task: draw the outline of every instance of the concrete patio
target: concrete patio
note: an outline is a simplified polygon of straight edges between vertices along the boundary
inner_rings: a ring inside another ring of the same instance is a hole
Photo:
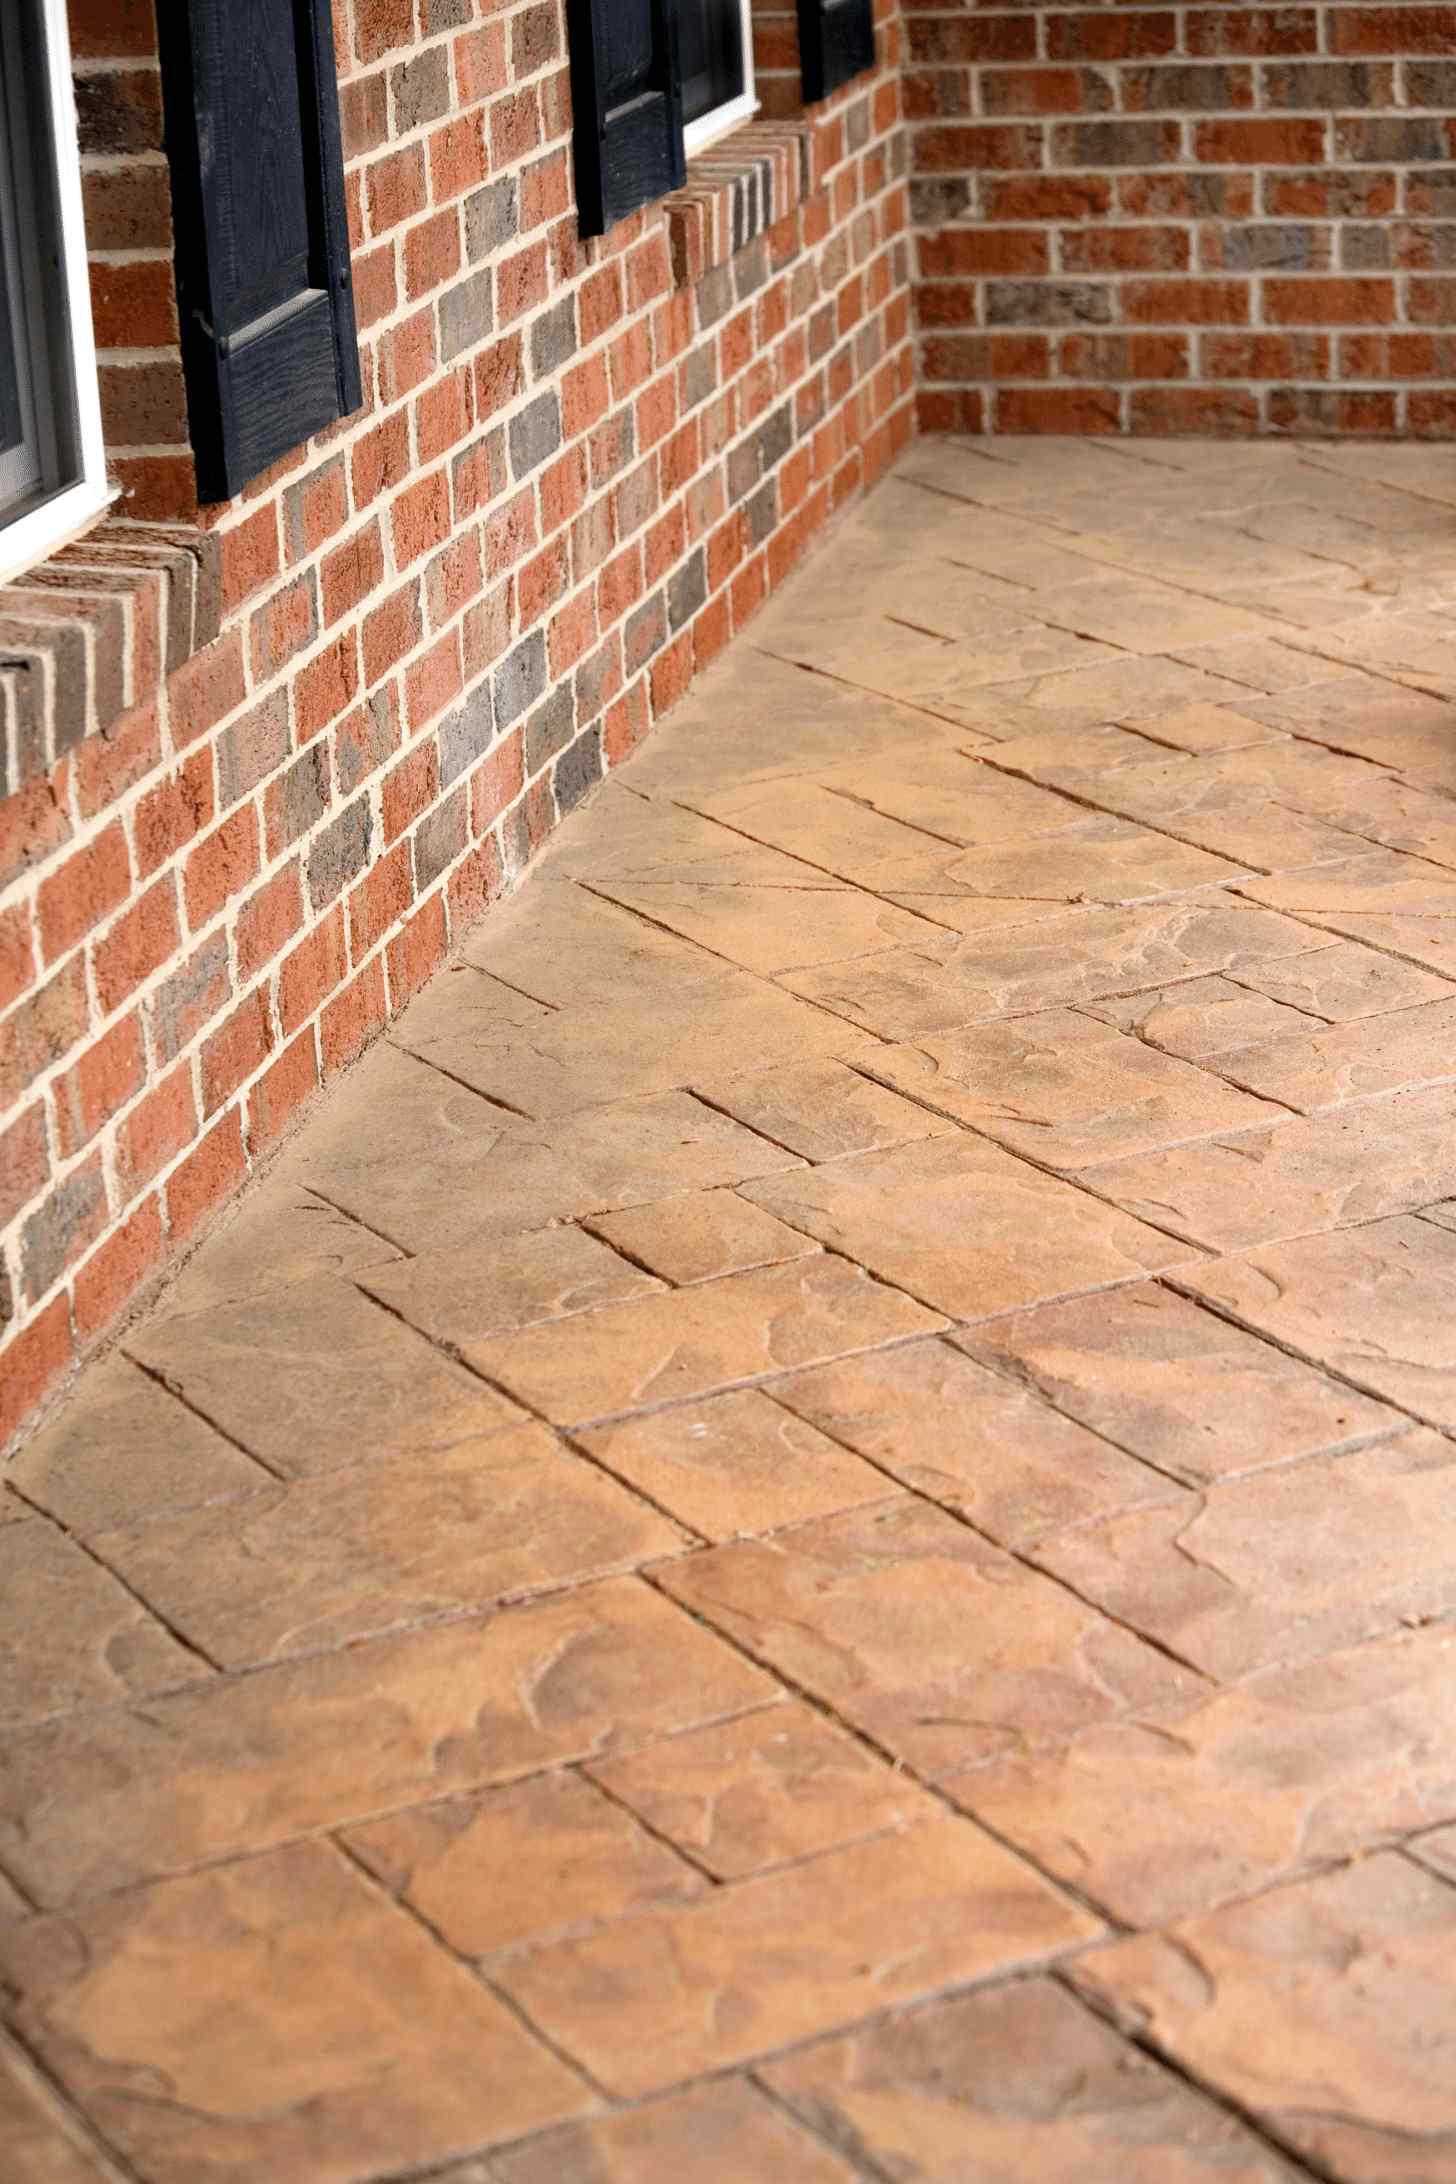
[[[0,1504],[0,2166],[7,2184],[848,2184],[1450,2183],[1456,2171],[1456,454],[1426,446],[921,441],[555,845],[9,1467]]]

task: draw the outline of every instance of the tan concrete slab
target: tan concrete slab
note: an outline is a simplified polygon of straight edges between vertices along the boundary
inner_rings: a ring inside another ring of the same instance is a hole
[[[426,1806],[345,1831],[342,1840],[395,1897],[414,1911],[459,1954],[477,1960],[586,1929],[640,1910],[702,1895],[708,1885],[699,1873],[578,1773],[562,1770],[472,1796]]]
[[[1200,2079],[1268,2124],[1286,2143],[1352,2184],[1437,2184],[1449,2175],[1456,2128],[1456,2015],[1450,1994],[1456,1939],[1456,1892],[1392,1852],[1178,1924],[1165,1936],[1137,1936],[1089,1957],[1075,1969],[1076,1982]]]
[[[120,2184],[121,2174],[67,2113],[30,2059],[7,2040],[0,2042],[0,2140],[14,2184]]]
[[[1406,1088],[1451,1082],[1456,1076],[1456,1000],[1455,996],[1385,1015],[1228,1050],[1208,1065],[1237,1085],[1306,1114],[1351,1101]]]
[[[434,1350],[424,1339],[346,1282],[324,1277],[245,1303],[159,1323],[127,1338],[130,1353],[186,1398],[186,1402],[277,1473],[300,1476],[384,1454],[433,1449],[522,1423],[520,1410]]]
[[[1096,1936],[1098,1923],[968,1822],[937,1818],[904,1835],[883,1836],[722,1891],[697,1905],[605,1928],[594,1936],[529,1952],[501,1969],[501,1982],[533,2020],[585,2061],[594,2075],[616,2093],[642,2093],[773,2049],[951,1984],[1052,1959]]]
[[[1223,976],[1189,979],[1157,991],[1085,1003],[1086,1014],[1133,1034],[1150,1045],[1182,1059],[1210,1066],[1210,1058],[1233,1049],[1287,1034],[1291,1036],[1319,1028],[1321,1017],[1268,998],[1265,993]],[[1295,961],[1313,964],[1336,950]],[[1253,981],[1259,973],[1241,974]]]
[[[1363,1450],[1271,1469],[1209,1486],[1195,1508],[1142,1510],[1057,1536],[1029,1550],[1037,1562],[1105,1610],[1214,1678],[1229,1680],[1282,1661],[1302,1659],[1417,1621],[1450,1616],[1456,1608],[1456,1581],[1442,1528],[1456,1485],[1456,1448],[1438,1433],[1417,1430]]]
[[[467,1346],[472,1365],[537,1411],[561,1424],[589,1421],[662,1403],[693,1398],[720,1388],[943,1327],[944,1319],[837,1257],[821,1254],[601,1310]]]
[[[1277,1126],[1142,1155],[1083,1171],[1084,1184],[1124,1210],[1216,1251],[1239,1251],[1260,1243],[1365,1222],[1422,1206],[1456,1191],[1456,1095],[1446,1086],[1380,1096]]]
[[[635,1264],[678,1286],[803,1257],[820,1247],[729,1189],[662,1198],[653,1204],[593,1217],[592,1230]]]
[[[494,2157],[489,2169],[452,2172],[440,2184],[655,2184],[667,2177],[679,2184],[718,2184],[723,2177],[773,2178],[776,2184],[849,2184],[855,2172],[834,2152],[798,2128],[751,2081],[723,2078],[620,2113],[549,2131],[533,2142]]]
[[[879,1047],[854,1041],[855,1068],[838,1061],[792,1063],[778,1069],[702,1080],[695,1087],[703,1098],[749,1128],[815,1163],[950,1133],[947,1121],[871,1079],[878,1070]]]
[[[51,1905],[209,1862],[256,1852],[295,1837],[603,1753],[764,1702],[774,1691],[772,1680],[636,1579],[617,1578],[482,1618],[361,1643],[329,1655],[287,1662],[128,1710],[89,1711],[12,1738],[0,1798],[0,1858],[41,1902]]]
[[[1420,1003],[1450,998],[1451,987],[1434,973],[1359,943],[1350,942],[1285,962],[1240,969],[1239,983],[1275,1001],[1338,1023],[1403,1009]]]
[[[442,1346],[458,1350],[465,1342],[660,1290],[662,1283],[580,1228],[566,1224],[451,1251],[428,1252],[360,1278],[360,1285],[398,1316]]]
[[[1174,1713],[1089,1727],[1051,1753],[1003,1756],[944,1785],[955,1799],[1041,1866],[1133,1926],[1157,1926],[1408,1834],[1456,1810],[1456,1775],[1449,1724],[1456,1701],[1456,1634],[1442,1625],[1388,1637],[1296,1667],[1275,1669]]]
[[[285,2175],[301,2184],[345,2184],[379,2166],[418,2165],[578,2113],[590,2102],[584,2084],[414,1923],[372,1888],[329,1844],[314,1843],[112,1899],[74,1921],[47,1920],[0,1935],[0,1952],[22,2032],[145,2176],[166,2184]]]
[[[1191,1486],[1319,1453],[1332,1453],[1405,1428],[1403,1416],[1157,1284],[1146,1283],[1059,1303],[984,1324],[955,1341],[1122,1448]],[[1204,1286],[1195,1271],[1188,1286]]]
[[[721,1880],[731,1881],[938,1814],[931,1795],[800,1702],[791,1702],[673,1737],[640,1753],[592,1766],[588,1771],[653,1828]]]
[[[12,1732],[25,1723],[208,1680],[208,1667],[118,1582],[115,1576],[43,1517],[0,1527],[0,1727]]]
[[[95,1551],[130,1587],[211,1658],[233,1668],[329,1649],[378,1633],[630,1568],[685,1544],[676,1527],[568,1451],[544,1427],[527,1423],[489,1438],[277,1484],[253,1495],[96,1537]]]
[[[922,1773],[943,1776],[1003,1751],[1056,1743],[1085,1722],[1170,1702],[1199,1688],[1198,1679],[1084,1602],[984,1541],[943,1511],[908,1497],[780,1532],[767,1540],[721,1546],[661,1569],[664,1589]]]
[[[1129,2184],[1292,2184],[1297,2172],[1223,2110],[1125,2041],[1052,1981],[1033,1977],[907,2009],[767,2067],[766,2081],[791,2109],[874,2160],[884,2175],[971,2183],[981,2177],[1027,2184],[1085,2184],[1097,2177]]]
[[[955,1320],[980,1319],[1079,1290],[1101,1288],[1184,1263],[1187,1247],[1023,1162],[985,1140],[962,1134],[805,1170],[780,1183],[745,1186],[746,1195]]]
[[[690,1402],[613,1425],[579,1431],[574,1439],[603,1466],[703,1536],[716,1541],[770,1530],[889,1496],[896,1484],[753,1387]]]
[[[254,1490],[266,1482],[266,1472],[124,1355],[116,1354],[88,1372],[59,1412],[17,1454],[5,1475],[14,1493],[1,1522],[31,1515],[32,1503],[84,1538],[113,1526]]]
[[[1057,1169],[1075,1170],[1155,1148],[1278,1122],[1287,1106],[1219,1083],[1217,1077],[1078,1011],[1048,1010],[1032,1016],[926,1037],[922,1045],[884,1046],[861,1060],[862,1069],[1012,1149]]]
[[[958,1513],[999,1545],[1016,1548],[1047,1534],[1119,1509],[1179,1498],[1178,1486],[1039,1399],[1029,1388],[990,1371],[944,1341],[932,1339],[837,1361],[772,1383],[774,1399],[875,1463],[896,1480]]]
[[[1418,1219],[1398,1218],[1278,1245],[1214,1263],[1191,1276],[1190,1286],[1223,1310],[1441,1426],[1456,1425],[1456,1238],[1445,1226]]]

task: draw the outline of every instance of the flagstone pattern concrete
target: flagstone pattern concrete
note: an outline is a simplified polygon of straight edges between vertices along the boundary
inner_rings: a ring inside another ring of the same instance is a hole
[[[1448,2184],[1456,2180],[1456,677],[1456,457],[1435,450],[1018,441],[919,448],[835,536],[331,1097],[0,1480],[0,2173],[12,2184]]]

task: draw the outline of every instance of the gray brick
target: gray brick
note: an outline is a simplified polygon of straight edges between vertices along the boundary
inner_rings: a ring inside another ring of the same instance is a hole
[[[533,322],[530,335],[531,368],[534,378],[545,378],[558,369],[576,350],[575,297],[569,294]]]
[[[746,248],[740,247],[732,261],[735,295],[738,302],[743,302],[766,283],[769,271],[769,263],[766,243],[761,238]]]
[[[599,727],[592,727],[580,736],[572,746],[557,762],[554,779],[558,808],[563,815],[571,810],[591,786],[601,778],[602,765]]]
[[[635,675],[640,669],[667,640],[668,631],[665,596],[659,590],[627,616],[623,631],[625,662],[628,675]]]
[[[425,36],[434,36],[445,30],[462,27],[471,20],[474,12],[473,0],[421,0],[421,25]]]
[[[555,453],[561,444],[561,422],[559,401],[555,392],[546,392],[530,402],[509,422],[508,435],[513,475],[519,480]]]
[[[466,699],[465,703],[443,721],[438,732],[440,786],[445,789],[481,757],[494,739],[494,717],[490,682],[484,681]]]
[[[1341,267],[1348,271],[1377,271],[1387,269],[1392,265],[1392,238],[1390,229],[1383,224],[1351,225],[1341,229]]]
[[[307,748],[269,792],[266,803],[269,854],[274,854],[310,830],[323,817],[329,806],[330,794],[325,744],[322,738]]]
[[[1260,72],[1264,105],[1275,110],[1329,112],[1352,108],[1366,108],[1389,101],[1390,64],[1375,67],[1359,62],[1299,62],[1265,63]],[[1444,99],[1428,99],[1415,95],[1409,102],[1418,105],[1447,103]],[[1456,89],[1456,70],[1451,88]]]
[[[972,183],[968,177],[915,177],[910,184],[910,212],[912,224],[917,227],[939,225],[956,219],[970,209],[972,201]]]
[[[724,316],[733,307],[734,294],[731,270],[726,266],[720,266],[712,269],[697,282],[695,293],[700,325],[706,328]]]
[[[507,177],[485,185],[465,199],[466,240],[468,256],[473,264],[489,256],[509,242],[518,232],[517,184],[515,177]]]
[[[165,1066],[177,1057],[196,1034],[227,1002],[232,990],[226,933],[218,932],[200,946],[155,992],[147,1009],[154,1057]]]
[[[1404,63],[1406,103],[1412,106],[1437,108],[1446,111],[1456,108],[1456,61],[1407,59]]]
[[[1113,294],[1111,288],[1090,283],[1027,281],[990,281],[986,288],[986,319],[992,325],[1058,326],[1109,322],[1113,315]]]
[[[1294,223],[1260,222],[1247,225],[1226,227],[1221,236],[1221,263],[1227,270],[1244,271],[1275,270],[1297,271],[1323,268],[1329,261],[1327,231],[1319,227]]]
[[[107,1210],[104,1178],[98,1161],[78,1171],[61,1183],[25,1222],[19,1239],[23,1284],[27,1298],[34,1304],[52,1286],[84,1247],[104,1226]]]
[[[1099,169],[1111,167],[1152,167],[1169,163],[1180,156],[1181,130],[1177,122],[1157,120],[1120,120],[1059,125],[1052,130],[1053,156],[1056,164]]]
[[[547,671],[544,631],[537,629],[516,646],[495,671],[494,680],[495,713],[498,727],[504,729],[517,719],[545,690]]]
[[[710,397],[719,385],[715,346],[712,342],[704,342],[687,356],[681,367],[681,397],[683,410],[690,410]]]
[[[777,480],[770,479],[744,503],[744,512],[751,539],[755,546],[765,543],[778,524]]]
[[[1253,104],[1252,70],[1246,65],[1207,65],[1170,63],[1127,67],[1122,72],[1124,107],[1135,112],[1203,113],[1248,110]]]
[[[414,859],[417,890],[423,892],[464,852],[468,838],[468,791],[463,787],[422,821],[414,834]]]
[[[227,727],[217,739],[218,803],[225,810],[240,800],[285,762],[290,752],[291,738],[287,694],[281,688]]]
[[[393,753],[399,742],[396,701],[393,684],[372,693],[355,716],[350,728],[358,727],[349,735],[336,737],[336,764],[340,789],[348,796]]]
[[[707,587],[705,550],[701,545],[668,581],[667,598],[669,626],[674,634],[680,631],[700,609],[706,600]]]
[[[442,46],[426,50],[394,67],[391,74],[395,111],[395,136],[401,136],[444,114],[449,107],[451,98],[448,49]]]
[[[350,880],[357,876],[367,865],[374,820],[366,796],[359,796],[320,835],[311,847],[308,860],[308,879],[310,898],[315,911],[333,900]]]
[[[489,336],[493,328],[492,273],[488,267],[467,276],[441,297],[439,307],[441,361],[448,362],[469,350],[479,347]]]
[[[527,777],[534,775],[569,744],[575,730],[575,714],[572,684],[567,682],[559,685],[531,715],[526,724],[524,734],[524,760]]]
[[[1395,116],[1336,118],[1335,129],[1337,155],[1363,163],[1403,165],[1419,161],[1440,161],[1446,153],[1445,123],[1437,117],[1413,118]]]

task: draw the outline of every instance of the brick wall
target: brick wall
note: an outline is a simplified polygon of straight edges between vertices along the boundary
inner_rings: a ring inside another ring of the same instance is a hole
[[[944,0],[907,0],[905,104],[911,130],[921,424],[932,429],[1111,433],[1260,432],[1452,435],[1456,418],[1456,7],[1313,5],[946,5]]]
[[[757,27],[773,115],[694,168],[687,191],[584,246],[571,199],[569,94],[560,0],[334,0],[366,405],[222,508],[196,511],[177,354],[151,0],[72,0],[78,95],[109,450],[122,501],[100,528],[0,598],[0,1212],[0,1443],[291,1125],[301,1106],[404,1004],[592,782],[627,753],[791,568],[830,513],[880,472],[913,427],[906,194],[895,0],[883,0],[880,67],[803,120],[791,117],[793,17],[771,8]]]

